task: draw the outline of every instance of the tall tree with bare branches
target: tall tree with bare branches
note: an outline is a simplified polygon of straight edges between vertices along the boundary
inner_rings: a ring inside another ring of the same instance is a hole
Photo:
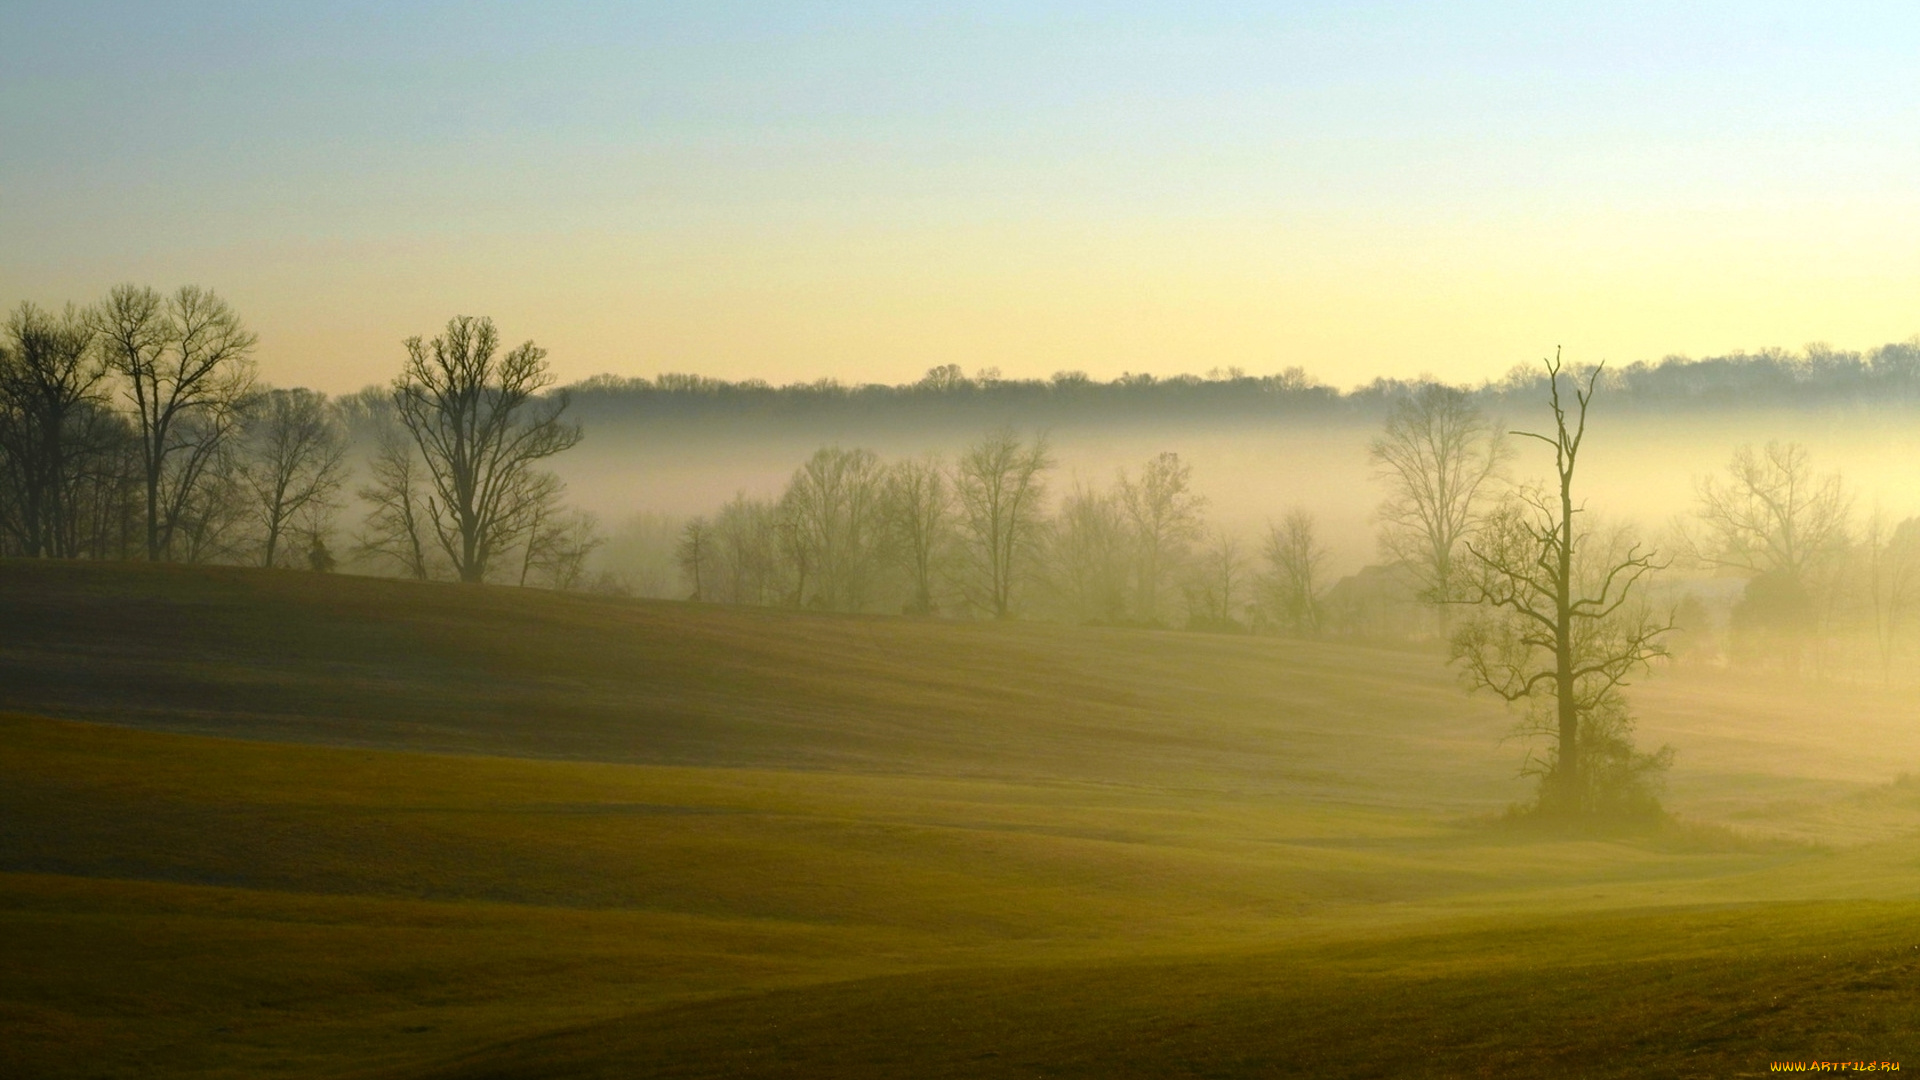
[[[712,549],[711,562],[703,586],[703,598],[724,603],[769,604],[791,601],[801,587],[795,582],[803,576],[800,568],[785,558],[787,546],[781,508],[771,500],[739,493],[714,516],[709,544]]]
[[[1234,615],[1239,608],[1236,601],[1244,590],[1247,573],[1246,556],[1238,536],[1224,529],[1211,532],[1185,585],[1188,624],[1192,628],[1228,629],[1238,625]]]
[[[900,460],[888,469],[885,486],[886,519],[892,536],[891,547],[906,568],[912,595],[905,606],[910,614],[929,614],[935,610],[935,594],[952,528],[953,493],[944,465],[938,455]]]
[[[88,319],[70,304],[59,316],[24,302],[7,318],[4,345],[0,347],[0,466],[10,498],[0,505],[0,528],[14,535],[19,550],[31,557],[74,557],[80,545],[78,493],[98,440],[88,437],[99,423],[93,414],[105,408],[101,386],[107,371],[94,346],[96,337]]]
[[[696,517],[684,525],[675,543],[674,556],[683,577],[692,588],[688,600],[700,602],[707,598],[705,587],[715,555],[711,526],[705,517]]]
[[[1303,508],[1295,507],[1280,524],[1270,524],[1262,553],[1267,563],[1267,572],[1263,580],[1268,607],[1276,621],[1298,634],[1313,635],[1319,632],[1322,623],[1319,592],[1329,554],[1317,540],[1314,516]]]
[[[261,566],[277,566],[283,537],[292,521],[304,513],[328,506],[343,480],[347,440],[324,395],[308,389],[269,390],[251,405],[244,423],[238,475],[261,538]]]
[[[1894,652],[1898,628],[1910,615],[1916,596],[1920,594],[1920,519],[1908,519],[1895,526],[1877,504],[1868,518],[1860,537],[1862,571],[1860,585],[1865,594],[1866,612],[1878,659],[1882,682],[1892,682]]]
[[[955,468],[955,486],[969,570],[964,582],[969,601],[1000,619],[1012,618],[1018,581],[1039,540],[1044,517],[1045,473],[1054,464],[1045,435],[1028,442],[1010,427],[997,430],[965,450]]]
[[[829,447],[821,448],[794,472],[780,502],[789,540],[804,567],[808,568],[811,590],[795,598],[796,602],[837,610],[861,611],[867,604],[887,537],[884,498],[885,470],[878,456],[870,450]]]
[[[1380,549],[1389,561],[1405,564],[1419,581],[1424,600],[1435,605],[1443,633],[1447,622],[1446,601],[1453,598],[1458,582],[1457,565],[1483,511],[1489,506],[1496,480],[1510,451],[1497,426],[1463,390],[1430,383],[1392,405],[1383,430],[1368,446],[1375,477],[1386,485],[1389,492],[1377,510]]]
[[[149,560],[171,558],[175,532],[201,493],[201,485],[236,431],[255,376],[250,354],[258,341],[226,302],[209,290],[185,285],[166,298],[150,287],[117,285],[94,313],[94,325],[109,364],[123,377],[139,434],[146,513],[146,546]]]
[[[1542,726],[1552,745],[1542,771],[1542,809],[1567,817],[1593,810],[1605,793],[1597,781],[1615,779],[1653,762],[1633,759],[1625,735],[1628,720],[1621,691],[1630,676],[1667,653],[1660,639],[1673,629],[1672,622],[1652,619],[1637,601],[1648,578],[1662,564],[1636,544],[1605,546],[1579,523],[1573,484],[1599,368],[1584,381],[1572,380],[1574,405],[1564,403],[1561,388],[1562,365],[1557,354],[1548,364],[1553,433],[1514,432],[1554,449],[1556,485],[1522,488],[1466,547],[1476,570],[1465,597],[1483,608],[1483,616],[1461,627],[1453,638],[1453,656],[1470,688],[1489,690],[1510,703],[1551,701],[1551,720]]]
[[[578,509],[565,510],[556,502],[543,502],[523,535],[519,584],[525,586],[538,582],[556,590],[567,591],[580,588],[585,581],[588,558],[606,543],[595,515]]]
[[[1727,467],[1725,478],[1707,477],[1698,482],[1696,516],[1705,534],[1694,541],[1696,554],[1711,565],[1756,574],[1779,573],[1806,587],[1845,551],[1852,501],[1839,474],[1816,474],[1808,448],[1798,443],[1769,442],[1761,451],[1748,444],[1736,449]]]
[[[1191,491],[1191,467],[1181,461],[1176,453],[1163,452],[1148,461],[1135,479],[1122,472],[1118,480],[1119,503],[1131,527],[1136,558],[1135,609],[1141,619],[1150,623],[1161,621],[1163,596],[1169,576],[1185,561],[1193,545],[1204,533],[1205,498]]]
[[[391,392],[400,419],[420,452],[430,492],[425,511],[434,537],[462,582],[482,582],[496,556],[521,536],[527,526],[529,499],[538,497],[540,485],[531,482],[537,463],[579,443],[581,429],[560,419],[568,403],[564,393],[539,401],[539,394],[553,382],[545,362],[546,352],[529,341],[501,355],[497,330],[490,319],[457,316],[449,321],[443,334],[431,340],[407,339],[407,363]]]
[[[407,576],[424,582],[433,576],[432,542],[429,536],[422,466],[416,446],[406,432],[389,418],[381,423],[370,465],[370,480],[356,494],[371,506],[356,545],[360,554],[393,563]]]
[[[1047,577],[1052,593],[1066,614],[1084,623],[1118,623],[1128,620],[1136,559],[1131,525],[1116,493],[1077,483],[1061,497],[1047,536]]]

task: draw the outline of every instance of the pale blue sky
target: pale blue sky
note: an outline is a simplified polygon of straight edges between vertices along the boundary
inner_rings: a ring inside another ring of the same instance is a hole
[[[5,4],[0,93],[0,301],[87,299],[119,280],[207,283],[230,297],[259,332],[268,376],[337,390],[384,378],[398,365],[398,341],[460,312],[492,313],[510,337],[540,340],[564,376],[685,370],[735,377],[905,380],[945,361],[1022,373],[1303,366],[1340,385],[1382,374],[1493,375],[1558,343],[1615,360],[1819,340],[1858,346],[1919,333],[1920,16],[1912,5],[1608,5],[1583,13],[1525,4],[921,5]]]

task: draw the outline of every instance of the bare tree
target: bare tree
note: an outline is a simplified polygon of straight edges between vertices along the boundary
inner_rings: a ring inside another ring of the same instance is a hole
[[[174,534],[197,497],[205,499],[198,487],[234,432],[253,380],[251,353],[258,340],[225,302],[208,290],[186,285],[165,299],[152,288],[124,285],[115,287],[94,314],[94,324],[109,364],[122,375],[135,413],[146,501],[146,549],[150,561],[171,557]]]
[[[696,517],[685,525],[675,547],[675,557],[684,578],[690,583],[692,590],[689,600],[697,602],[705,600],[705,580],[710,574],[710,566],[714,559],[712,528],[704,517]]]
[[[1705,477],[1698,482],[1694,528],[1679,527],[1693,556],[1708,565],[1745,573],[1750,579],[1735,618],[1736,642],[1748,656],[1772,656],[1798,672],[1816,629],[1829,621],[1838,598],[1848,550],[1852,500],[1838,474],[1816,475],[1809,452],[1801,444],[1773,442],[1758,452],[1751,444],[1737,448],[1723,478]]]
[[[900,460],[888,470],[885,487],[886,517],[892,536],[892,546],[907,570],[911,595],[905,609],[912,614],[927,614],[935,611],[935,587],[941,571],[942,553],[948,548],[953,528],[953,491],[940,457],[930,454],[921,458]]]
[[[528,482],[536,463],[578,444],[581,430],[560,420],[568,402],[564,393],[538,403],[535,396],[552,383],[543,351],[530,341],[500,356],[497,330],[490,319],[458,316],[450,320],[443,334],[428,343],[417,337],[407,340],[408,362],[392,389],[398,414],[421,453],[431,494],[426,501],[426,516],[438,544],[463,582],[483,581],[493,559],[520,536],[525,527],[526,500],[535,496],[537,486]]]
[[[1553,710],[1542,726],[1552,745],[1543,773],[1541,808],[1567,816],[1594,810],[1603,795],[1600,771],[1588,776],[1588,757],[1613,767],[1614,779],[1660,764],[1658,760],[1622,758],[1628,719],[1621,691],[1630,675],[1667,653],[1660,639],[1674,628],[1671,621],[1654,621],[1636,601],[1646,580],[1661,564],[1636,544],[1604,546],[1577,524],[1573,481],[1599,367],[1574,387],[1575,409],[1571,417],[1561,395],[1561,364],[1558,356],[1547,363],[1555,431],[1550,435],[1524,431],[1513,434],[1547,443],[1555,451],[1556,488],[1523,487],[1467,546],[1477,571],[1465,595],[1486,612],[1454,634],[1453,656],[1470,688],[1490,690],[1508,702],[1551,700]]]
[[[522,564],[519,583],[523,587],[538,581],[555,590],[575,590],[583,585],[588,558],[606,542],[595,515],[581,510],[564,510],[555,504],[544,506],[522,540]]]
[[[1135,563],[1133,540],[1126,516],[1116,495],[1077,483],[1061,500],[1047,537],[1047,577],[1058,603],[1071,618],[1084,623],[1117,623],[1128,619],[1132,571]]]
[[[172,557],[188,563],[237,562],[247,558],[250,545],[246,528],[249,504],[241,476],[238,449],[231,438],[222,438],[195,482],[185,490],[169,512],[174,522],[169,548]]]
[[[1009,427],[994,432],[966,450],[955,467],[956,496],[961,509],[960,524],[970,571],[963,583],[970,602],[1000,619],[1012,618],[1018,578],[1038,541],[1044,513],[1045,472],[1054,464],[1044,435],[1028,443]]]
[[[1728,465],[1725,480],[1708,476],[1698,483],[1696,516],[1705,535],[1690,539],[1696,556],[1711,565],[1757,574],[1780,574],[1812,593],[1823,587],[1847,545],[1852,501],[1839,474],[1815,475],[1810,454],[1802,444],[1770,442],[1760,452],[1750,445],[1738,447]]]
[[[517,584],[524,587],[539,581],[555,589],[572,589],[580,584],[588,557],[604,543],[595,515],[579,510],[568,511],[562,503],[566,485],[553,473],[529,470],[518,478],[519,491],[507,502],[514,508],[511,517],[502,529],[503,545],[518,543],[520,562]]]
[[[71,557],[131,559],[142,545],[137,437],[129,420],[107,402],[90,402],[75,414],[67,461],[70,466],[69,491],[63,502],[64,521],[71,533],[63,542]]]
[[[883,496],[885,472],[877,455],[867,449],[822,448],[794,473],[781,501],[789,542],[813,584],[812,592],[796,598],[797,602],[838,610],[861,610],[867,604],[886,537]]]
[[[379,428],[376,448],[370,464],[371,482],[358,490],[359,497],[372,505],[356,545],[361,554],[393,562],[410,578],[425,581],[433,577],[429,531],[422,465],[414,443],[404,430],[390,422]]]
[[[1455,596],[1458,558],[1488,503],[1509,449],[1497,427],[1463,390],[1430,383],[1392,405],[1383,432],[1368,445],[1375,478],[1385,483],[1389,492],[1377,510],[1380,549],[1388,561],[1404,563],[1418,579],[1425,601],[1434,604],[1444,634],[1447,618],[1445,602]]]
[[[11,498],[0,502],[0,529],[14,534],[19,550],[31,557],[74,557],[79,553],[80,535],[77,503],[90,465],[99,448],[95,430],[104,404],[100,388],[107,371],[94,347],[95,335],[88,319],[70,304],[58,318],[31,304],[22,303],[8,319],[5,330],[9,345],[0,349],[0,463]]]
[[[507,509],[501,518],[497,532],[499,537],[495,550],[496,562],[507,551],[517,546],[521,557],[517,583],[524,586],[529,582],[533,567],[540,559],[540,535],[564,516],[563,499],[566,485],[552,472],[528,469],[522,472],[511,482],[510,495],[501,501]]]
[[[1156,622],[1160,620],[1161,602],[1168,578],[1188,556],[1190,545],[1204,533],[1203,511],[1207,501],[1190,490],[1191,469],[1174,453],[1164,451],[1146,463],[1136,481],[1122,472],[1119,478],[1120,503],[1133,530],[1136,558],[1136,610],[1143,621]]]
[[[283,534],[298,515],[330,502],[341,485],[347,444],[345,436],[324,395],[308,389],[270,390],[253,401],[243,422],[239,476],[261,535],[261,566],[276,566]]]
[[[1317,541],[1314,516],[1302,508],[1294,508],[1279,525],[1270,525],[1264,551],[1268,567],[1266,585],[1270,608],[1277,620],[1297,633],[1317,634],[1321,626],[1319,590],[1328,554]]]
[[[1240,538],[1221,529],[1213,533],[1201,553],[1186,588],[1189,624],[1197,628],[1227,629],[1238,625],[1234,615],[1238,609],[1236,602],[1244,590],[1247,570],[1246,559]]]
[[[1916,596],[1920,594],[1920,519],[1910,519],[1890,527],[1883,511],[1876,504],[1861,538],[1865,565],[1863,585],[1866,595],[1869,620],[1883,683],[1891,683],[1893,656],[1899,627],[1910,617]]]
[[[782,583],[786,586],[780,600],[786,607],[799,608],[805,605],[810,597],[818,597],[819,591],[814,583],[819,571],[817,546],[812,542],[806,525],[793,502],[783,498],[771,504],[775,546],[783,572]]]
[[[739,493],[716,514],[713,527],[714,569],[711,580],[703,583],[714,601],[762,605],[786,602],[799,591],[791,581],[800,575],[798,568],[783,560],[783,534],[780,509],[769,500]]]

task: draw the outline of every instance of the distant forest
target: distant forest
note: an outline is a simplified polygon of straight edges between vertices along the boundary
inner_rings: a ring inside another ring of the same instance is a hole
[[[1265,377],[1225,368],[1203,376],[1017,379],[945,364],[911,385],[771,384],[668,374],[650,380],[603,376],[559,388],[536,343],[509,348],[490,319],[455,316],[435,338],[411,337],[393,382],[339,398],[258,381],[255,333],[211,290],[122,285],[89,306],[20,304],[0,324],[0,556],[301,567],[766,606],[1409,641],[1448,637],[1456,603],[1490,604],[1454,571],[1469,536],[1498,534],[1516,551],[1563,533],[1522,527],[1553,508],[1505,471],[1504,413],[1538,424],[1547,401],[1575,394],[1583,427],[1588,388],[1597,387],[1609,412],[1687,415],[1781,413],[1896,411],[1884,428],[1901,428],[1920,393],[1920,338],[1856,353],[1817,346],[1582,371],[1554,398],[1558,358],[1470,389],[1384,378],[1343,393],[1294,368]],[[1725,470],[1693,482],[1693,512],[1650,537],[1619,521],[1591,550],[1639,582],[1671,566],[1661,602],[1679,605],[1672,653],[1812,670],[1891,670],[1911,655],[1920,618],[1920,516],[1857,503],[1851,487],[1802,443],[1728,444]],[[1310,502],[1333,474],[1339,499]]]
[[[600,375],[567,387],[577,417],[587,421],[640,415],[813,414],[853,411],[991,412],[999,416],[1124,415],[1372,415],[1414,391],[1424,380],[1379,379],[1344,393],[1295,366],[1276,375],[1254,376],[1236,367],[1169,377],[1129,373],[1105,382],[1071,370],[1045,379],[1007,379],[990,367],[968,376],[959,365],[943,365],[910,384],[846,384],[830,379],[776,386],[756,378],[735,382],[689,374],[664,374],[652,379]],[[1601,383],[1610,409],[1626,411],[1725,409],[1881,404],[1920,401],[1920,336],[1864,351],[1837,350],[1817,343],[1797,352],[1776,348],[1698,359],[1679,356],[1606,368]],[[1545,392],[1545,377],[1538,363],[1514,367],[1507,375],[1468,390],[1485,404],[1536,403]]]

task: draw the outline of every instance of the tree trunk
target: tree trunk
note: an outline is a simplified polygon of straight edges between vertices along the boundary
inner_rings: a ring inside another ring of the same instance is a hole
[[[461,525],[462,557],[459,569],[461,580],[466,583],[478,583],[483,580],[485,568],[479,555],[478,533],[479,529],[477,523],[463,521]]]
[[[162,556],[160,538],[159,515],[159,477],[156,469],[149,468],[145,479],[146,491],[146,524],[148,561],[159,562]]]
[[[1561,515],[1556,570],[1556,698],[1558,726],[1558,746],[1557,777],[1563,812],[1571,817],[1581,811],[1579,717],[1575,698],[1572,583],[1573,509],[1571,494],[1573,462],[1571,453],[1563,453],[1560,470]]]

